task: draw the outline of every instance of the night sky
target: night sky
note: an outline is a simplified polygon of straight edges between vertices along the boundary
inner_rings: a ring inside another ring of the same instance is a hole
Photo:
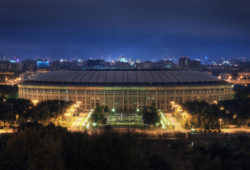
[[[94,57],[94,58],[105,57],[116,57],[123,55],[144,60],[159,59],[170,56],[188,56],[195,57],[208,55],[209,56],[245,56],[250,58],[250,0],[0,0],[0,52],[10,56],[23,56],[27,57],[36,56],[60,56],[64,57],[77,56],[85,58]]]

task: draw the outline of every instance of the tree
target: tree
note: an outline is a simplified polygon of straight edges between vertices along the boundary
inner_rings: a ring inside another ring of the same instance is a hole
[[[13,86],[5,85],[0,85],[0,97],[9,98],[17,98],[18,94],[18,89],[17,85]]]
[[[7,122],[11,124],[13,124],[15,122],[16,118],[16,117],[13,111],[13,104],[8,102],[0,102],[0,120],[4,123],[4,127],[6,123]]]
[[[25,120],[28,115],[29,109],[30,111],[33,107],[33,105],[30,100],[22,99],[16,99],[12,98],[10,99],[9,99],[5,102],[12,103],[13,105],[13,109],[14,115],[18,115],[19,117],[19,121],[21,121],[21,122]]]
[[[61,154],[62,142],[60,135],[57,134],[60,133],[60,129],[55,127],[48,127],[50,126],[45,127],[41,125],[35,125],[35,126],[22,129],[17,134],[13,135],[11,139],[7,142],[5,151],[6,153],[4,156],[6,161],[2,162],[0,166],[0,169],[63,169],[63,163]]]
[[[100,106],[97,106],[94,111],[92,115],[91,114],[91,118],[90,118],[92,122],[99,124],[104,124],[106,123],[106,119],[104,115],[104,108]]]
[[[105,105],[104,110],[105,113],[109,111],[109,109],[107,105],[106,107]]]
[[[51,117],[51,112],[49,107],[47,103],[45,102],[41,102],[37,104],[33,109],[29,111],[28,116],[28,118],[32,120],[33,121],[43,122],[48,121]]]
[[[29,120],[34,121],[43,122],[47,123],[53,119],[57,118],[62,115],[69,106],[70,106],[71,102],[67,102],[59,100],[50,100],[46,101],[43,101],[39,103],[35,106],[31,106],[33,107],[29,110],[27,112],[24,116],[23,119],[24,121],[22,122]]]
[[[144,124],[148,124],[155,125],[160,122],[160,117],[157,110],[155,106],[151,105],[153,106],[144,106],[142,112]]]
[[[184,109],[185,110],[191,115],[192,119],[190,119],[190,124],[195,126],[196,127],[200,127],[203,129],[209,130],[210,129],[219,129],[219,123],[218,119],[221,118],[222,118],[221,110],[220,110],[218,105],[213,105],[215,104],[210,105],[207,103],[203,101],[194,101],[192,102],[186,102],[186,103],[182,105]]]
[[[237,85],[234,87],[235,95],[234,93],[234,97],[236,100],[248,98],[250,97],[250,86],[248,85],[249,86]]]

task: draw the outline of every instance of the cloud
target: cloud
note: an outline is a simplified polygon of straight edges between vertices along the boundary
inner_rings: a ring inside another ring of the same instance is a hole
[[[96,48],[113,50],[119,48],[135,49],[136,47],[142,49],[144,48],[151,49],[152,52],[167,49],[171,50],[168,46],[174,46],[177,48],[187,48],[189,45],[198,47],[202,45],[208,48],[215,46],[224,48],[235,43],[236,46],[247,46],[250,38],[250,0],[211,0],[207,1],[201,0],[21,0],[0,0],[0,43],[15,44],[27,44],[36,45],[46,50],[46,45],[55,46],[61,46],[63,48],[67,48],[71,46],[89,46],[91,50]],[[19,47],[13,46],[13,51]],[[1,47],[0,50],[4,51],[6,48]]]

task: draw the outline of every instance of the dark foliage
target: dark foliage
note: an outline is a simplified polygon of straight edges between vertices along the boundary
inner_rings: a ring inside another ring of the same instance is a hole
[[[203,128],[204,129],[218,129],[219,127],[219,123],[218,119],[220,118],[220,112],[221,112],[218,106],[213,104],[214,105],[209,105],[208,103],[204,102],[195,101],[193,102],[187,102],[184,104],[183,105],[184,109],[190,114],[191,114],[192,118],[190,121],[190,126],[199,127]]]
[[[250,98],[246,98],[244,99],[233,100],[223,101],[219,102],[219,107],[223,107],[225,109],[222,111],[220,116],[229,123],[232,124],[241,125],[245,125],[250,122]]]
[[[100,124],[104,124],[106,123],[106,119],[104,115],[104,113],[105,107],[99,106],[97,106],[94,111],[93,114],[92,114],[90,119],[92,120],[90,121]]]
[[[24,99],[17,99],[13,98],[7,99],[0,98],[0,121],[7,122],[11,124],[18,120],[17,124],[18,123],[21,123],[29,121],[38,121],[42,122],[44,121],[48,121],[52,118],[55,118],[64,113],[66,109],[70,106],[71,102],[67,102],[59,100],[51,100],[45,101],[38,103],[35,107],[31,102],[31,101]]]
[[[184,109],[188,111],[188,112],[197,119],[192,119],[191,122],[193,124],[197,127],[202,127],[210,129],[216,128],[220,127],[219,126],[218,118],[223,120],[223,124],[234,124],[240,126],[244,125],[249,126],[250,124],[250,86],[245,87],[245,86],[238,85],[234,87],[235,93],[235,99],[232,100],[220,101],[217,105],[213,104],[209,105],[208,103],[202,101],[198,101],[188,102],[184,104],[183,105]]]
[[[250,85],[246,86],[239,85],[235,85],[234,87],[235,95],[235,99],[238,100],[243,99],[250,98]]]
[[[109,112],[109,110],[108,106],[106,106],[105,105],[104,110],[105,113]]]
[[[155,124],[160,122],[160,117],[157,110],[155,106],[144,106],[142,110],[142,112],[144,124],[148,124],[155,125]]]
[[[69,133],[66,129],[52,125],[44,126],[37,123],[25,123],[16,134],[4,135],[0,135],[0,169],[16,169],[20,170],[33,169],[64,169],[68,170],[87,169],[91,169],[95,170],[102,169],[146,169],[169,170],[173,169],[180,170],[185,169],[196,170],[215,169],[244,170],[250,168],[250,139],[245,137],[228,139],[212,140],[200,140],[190,141],[191,145],[184,140],[156,139],[152,139],[147,136],[130,133],[124,133],[120,134],[111,130],[102,132],[101,134],[93,134],[90,136],[86,133]]]
[[[18,94],[18,88],[15,84],[15,86],[4,85],[0,85],[0,97],[3,98],[17,98]]]

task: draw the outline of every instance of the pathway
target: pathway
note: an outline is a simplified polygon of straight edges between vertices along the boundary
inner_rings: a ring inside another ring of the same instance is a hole
[[[165,115],[171,123],[171,124],[175,126],[175,130],[181,132],[185,133],[188,131],[183,128],[181,126],[178,121],[177,121],[175,117],[173,117],[171,113],[165,113]]]

